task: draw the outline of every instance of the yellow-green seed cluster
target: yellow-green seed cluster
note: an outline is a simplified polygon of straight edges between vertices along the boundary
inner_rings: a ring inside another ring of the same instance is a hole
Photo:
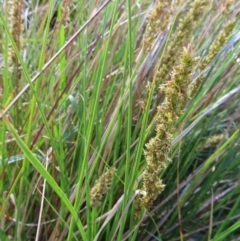
[[[223,14],[229,13],[230,9],[236,2],[236,0],[226,0],[224,4],[224,7],[222,11]]]
[[[91,190],[90,196],[91,198],[90,203],[92,207],[95,207],[101,204],[103,196],[107,193],[109,189],[112,182],[113,175],[116,171],[116,169],[114,168],[110,168],[102,175]]]
[[[144,35],[144,52],[147,53],[150,51],[153,45],[157,35],[159,32],[165,30],[168,24],[170,15],[170,10],[169,1],[164,0],[166,1],[157,0],[157,1],[153,8],[150,12],[147,17],[147,22],[146,31]]]
[[[20,51],[21,47],[20,41],[23,25],[22,27],[21,20],[21,1],[19,0],[11,0],[7,2],[8,17],[9,27],[10,32],[12,35],[14,41],[19,51]],[[12,64],[16,64],[18,60],[12,45],[10,42],[8,49],[9,63]]]
[[[186,15],[183,19],[181,19],[176,31],[170,39],[170,42],[162,59],[158,64],[158,67],[159,71],[157,71],[155,77],[154,75],[154,80],[159,84],[164,83],[170,79],[169,73],[170,73],[173,66],[177,63],[179,54],[181,51],[184,45],[192,38],[192,34],[196,25],[196,24],[201,18],[204,12],[205,7],[209,4],[209,0],[196,0],[191,4],[190,9]]]
[[[204,148],[206,148],[210,147],[210,146],[220,142],[222,139],[223,141],[224,135],[225,134],[216,134],[218,135],[214,135],[207,139],[206,144],[205,142]]]
[[[227,41],[233,30],[236,24],[236,19],[232,20],[231,20],[228,22],[226,24],[220,32],[218,36],[214,42],[212,44],[209,49],[209,52],[207,56],[202,62],[199,67],[200,72],[204,70],[207,66],[216,56]],[[191,96],[193,96],[196,92],[204,79],[204,77],[202,76],[200,77],[199,77],[192,87]]]
[[[158,116],[156,130],[156,136],[150,140],[148,144],[146,144],[146,149],[144,153],[147,164],[144,174],[143,181],[143,189],[146,193],[147,196],[141,197],[141,204],[147,208],[151,207],[153,202],[164,189],[165,186],[159,178],[161,172],[167,165],[171,148],[172,135],[174,131],[174,125],[181,114],[189,96],[188,89],[193,72],[194,65],[196,64],[196,59],[192,57],[191,46],[183,50],[180,60],[180,64],[173,69],[170,81],[159,87],[165,94],[165,100],[158,108]]]

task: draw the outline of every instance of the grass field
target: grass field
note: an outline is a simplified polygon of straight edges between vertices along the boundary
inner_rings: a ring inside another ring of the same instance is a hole
[[[77,240],[90,241],[158,241],[207,241],[240,240],[240,136],[239,132],[240,114],[240,2],[235,0],[145,1],[94,0],[90,1],[62,0],[44,0],[20,1],[0,1],[0,119],[0,240],[35,241]]]

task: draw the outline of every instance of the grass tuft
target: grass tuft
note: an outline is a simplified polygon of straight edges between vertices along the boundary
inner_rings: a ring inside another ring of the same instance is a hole
[[[239,166],[240,151],[239,144],[239,86],[240,26],[239,21],[240,5],[237,0],[229,1],[196,0],[186,1],[101,1],[51,0],[15,1],[0,1],[0,175],[0,240],[34,241],[73,240],[93,241],[110,240],[118,241],[153,240],[239,240],[240,173]]]

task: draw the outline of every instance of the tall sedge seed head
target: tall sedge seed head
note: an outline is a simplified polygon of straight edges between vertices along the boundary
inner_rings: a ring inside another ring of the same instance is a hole
[[[228,39],[233,31],[233,30],[236,25],[236,19],[233,19],[226,23],[223,28],[220,32],[216,39],[212,44],[209,49],[209,52],[207,56],[202,62],[199,67],[200,71],[203,71],[207,66],[217,55],[221,49],[226,43]],[[192,87],[191,94],[192,97],[195,94],[199,87],[202,83],[204,79],[204,78],[202,75],[194,84]]]
[[[223,140],[224,136],[224,134],[217,134],[215,135],[214,135],[208,138],[204,146],[204,148],[207,148],[211,146],[212,145],[216,144],[222,140]]]
[[[20,0],[9,0],[7,4],[8,15],[9,29],[14,41],[17,46],[19,51],[20,51],[21,47],[20,41],[23,25],[22,27],[21,20],[21,11],[22,1]],[[13,64],[17,65],[18,61],[13,47],[11,43],[9,43],[8,52],[9,57],[9,61],[12,65]]]
[[[90,195],[90,199],[91,197],[90,203],[92,207],[95,207],[100,205],[102,201],[103,195],[105,195],[108,191],[112,182],[113,175],[116,171],[116,169],[115,168],[111,168],[107,170],[105,174],[102,175],[91,190]]]
[[[159,176],[162,171],[168,164],[171,147],[172,135],[174,131],[174,125],[181,114],[184,108],[189,95],[188,90],[193,72],[194,67],[196,64],[196,58],[192,58],[192,49],[190,44],[188,48],[184,48],[183,52],[182,52],[179,65],[174,67],[171,76],[171,80],[165,84],[160,86],[165,94],[165,100],[158,108],[158,114],[156,130],[156,136],[149,141],[146,145],[146,150],[143,152],[147,163],[143,176],[143,190],[146,194],[146,196],[140,198],[141,205],[149,209],[160,193],[164,190],[165,186]]]
[[[233,19],[226,23],[223,28],[220,32],[216,39],[212,44],[209,49],[209,52],[205,60],[201,63],[200,67],[199,67],[201,71],[210,63],[219,52],[223,46],[227,41],[233,30],[236,24],[236,19]]]
[[[170,40],[170,42],[162,59],[158,64],[158,71],[155,73],[154,80],[157,83],[164,83],[170,79],[169,73],[173,67],[177,62],[179,58],[178,57],[184,45],[192,38],[192,34],[196,25],[196,23],[200,20],[203,15],[205,7],[209,4],[209,0],[196,0],[190,5],[190,9],[183,19],[180,19],[180,21],[176,31]]]
[[[164,1],[158,0],[156,2],[156,3],[153,8],[150,12],[147,17],[147,22],[146,31],[144,35],[144,52],[147,53],[149,52],[153,45],[157,35],[159,32],[165,30],[168,25],[170,14],[170,12],[169,1],[163,0]]]
[[[70,20],[70,10],[69,6],[71,2],[71,0],[64,0],[63,3],[62,15],[62,19],[63,25],[66,25]]]
[[[60,16],[61,18],[57,21],[55,26],[53,27],[58,28],[60,28],[62,26],[67,26],[67,24],[70,20],[70,7],[69,7],[71,3],[71,1],[69,0],[63,0],[62,3],[60,11]]]
[[[190,14],[188,15],[192,16],[193,20],[194,21],[198,21],[202,15],[202,14],[204,11],[205,7],[209,1],[205,0],[195,0],[191,5],[191,7]]]
[[[226,0],[222,11],[223,14],[227,14],[230,10],[231,6],[232,8],[233,6],[236,2],[236,0]]]

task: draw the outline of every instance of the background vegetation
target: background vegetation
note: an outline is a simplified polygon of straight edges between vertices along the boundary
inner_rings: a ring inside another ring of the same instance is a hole
[[[24,1],[1,1],[0,26],[0,96],[1,100],[0,123],[0,211],[1,223],[0,240],[122,240],[139,240],[143,241],[158,240],[240,240],[240,184],[239,100],[240,42],[239,2],[226,0],[164,1],[106,0],[78,1],[74,0]],[[148,157],[150,140],[160,140],[159,149],[165,144],[156,130],[162,124],[166,127],[169,144],[158,150],[165,160],[153,158],[156,177],[152,177],[152,182],[160,182],[162,189],[145,206],[142,198],[152,196],[146,187],[146,174],[150,166]],[[192,57],[194,62],[182,76],[175,74],[184,68],[184,51]],[[178,100],[181,108],[177,113],[173,106],[177,106]],[[179,83],[189,79],[180,89]],[[183,94],[184,102],[179,98],[178,93]],[[166,107],[170,100],[176,104]]]

